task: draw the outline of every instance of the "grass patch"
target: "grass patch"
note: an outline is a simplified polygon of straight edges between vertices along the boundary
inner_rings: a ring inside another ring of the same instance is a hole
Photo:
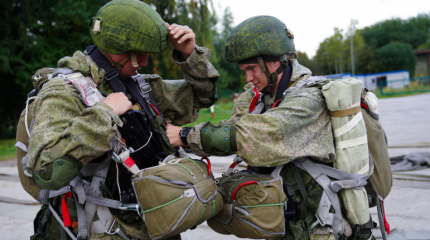
[[[193,123],[190,123],[183,126],[191,126],[191,127],[202,122],[205,122],[210,121],[213,125],[217,124],[222,120],[226,119],[230,119],[232,111],[233,105],[233,101],[218,101],[214,106],[214,118],[211,117],[211,115],[210,108],[201,109],[198,119]]]
[[[16,158],[16,147],[14,146],[16,141],[15,139],[0,139],[0,161],[3,160],[13,159]]]

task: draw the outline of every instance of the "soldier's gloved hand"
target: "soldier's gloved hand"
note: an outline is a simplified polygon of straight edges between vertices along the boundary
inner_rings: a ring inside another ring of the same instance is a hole
[[[125,95],[124,93],[120,92],[118,93],[112,93],[107,96],[103,101],[106,104],[111,107],[118,116],[120,116],[129,110],[133,110],[132,105],[132,104]]]
[[[190,55],[191,55],[194,50],[196,46],[195,41],[195,35],[192,29],[187,26],[184,26],[173,23],[174,24],[165,23],[168,31],[168,36],[170,41],[175,49],[181,53],[186,60]]]
[[[169,139],[170,142],[172,147],[176,147],[185,146],[185,145],[181,140],[179,133],[180,132],[182,128],[169,123],[167,126],[166,134]]]

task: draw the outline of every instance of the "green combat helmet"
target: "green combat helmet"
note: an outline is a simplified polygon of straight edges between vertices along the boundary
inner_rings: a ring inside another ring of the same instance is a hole
[[[230,34],[227,39],[225,47],[225,58],[229,63],[237,62],[241,64],[258,63],[268,79],[268,86],[262,90],[263,93],[272,90],[277,80],[278,76],[287,66],[288,62],[286,58],[286,54],[292,54],[296,55],[295,50],[293,33],[287,28],[285,24],[275,17],[267,16],[257,16],[248,19],[239,24]],[[281,61],[281,65],[274,73],[270,73],[265,63],[271,61]]]
[[[119,63],[114,63],[107,53],[118,55],[126,53],[131,53],[132,62],[134,67],[138,67],[136,57],[136,53],[159,53],[164,51],[167,47],[167,29],[163,20],[157,12],[148,5],[138,0],[114,0],[103,6],[98,12],[96,16],[92,18],[89,24],[91,36],[97,46],[113,67],[119,70],[128,59],[127,58]]]

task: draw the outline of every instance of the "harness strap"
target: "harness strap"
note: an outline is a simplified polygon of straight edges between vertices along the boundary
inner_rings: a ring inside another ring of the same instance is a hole
[[[318,221],[321,226],[328,225],[332,225],[334,233],[337,238],[342,235],[344,231],[341,212],[339,199],[336,193],[329,188],[331,181],[323,172],[317,165],[310,160],[305,158],[301,158],[291,162],[295,165],[300,168],[302,168],[306,171],[323,187],[324,191],[317,210],[316,215]],[[335,214],[329,214],[330,206],[333,206],[335,210]]]
[[[70,237],[71,239],[76,240],[77,240],[77,239],[74,235],[70,230],[69,228],[65,227],[62,220],[55,210],[54,209],[50,203],[48,203],[48,208],[49,206],[50,211],[54,216],[61,226],[67,233]]]
[[[331,111],[331,117],[343,117],[355,114],[361,112],[361,107],[359,106],[355,106],[355,107],[342,110],[335,111]]]
[[[105,178],[107,174],[109,168],[110,162],[110,158],[109,156],[106,160],[100,163],[95,172],[91,183],[91,187],[88,195],[90,196],[99,197],[101,196],[101,188],[100,190],[101,184],[105,182]],[[86,203],[84,216],[86,225],[91,227],[92,221],[97,210],[97,205],[93,203],[89,202]],[[110,227],[114,220],[112,216],[110,217],[112,218],[105,219],[101,219],[104,223]],[[81,224],[80,221],[79,224]]]
[[[126,92],[123,86],[119,77],[118,71],[111,67],[111,66],[106,58],[100,51],[95,44],[90,46],[86,47],[87,52],[95,63],[96,63],[98,67],[102,68],[105,72],[105,76],[104,77],[111,87],[115,92],[122,92],[126,95]]]
[[[307,207],[309,208],[309,204],[307,200],[308,196],[308,194],[305,188],[303,180],[299,172],[298,168],[294,165],[292,163],[292,168],[295,178],[304,201]]]

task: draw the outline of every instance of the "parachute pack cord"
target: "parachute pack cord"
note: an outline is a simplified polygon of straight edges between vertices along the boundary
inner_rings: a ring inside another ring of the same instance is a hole
[[[38,96],[35,96],[28,98],[26,102],[26,107],[25,111],[26,109],[25,116],[25,126],[28,136],[28,137],[32,137],[31,136],[28,126],[28,122],[27,118],[28,112],[28,108],[29,102],[37,97]]]

